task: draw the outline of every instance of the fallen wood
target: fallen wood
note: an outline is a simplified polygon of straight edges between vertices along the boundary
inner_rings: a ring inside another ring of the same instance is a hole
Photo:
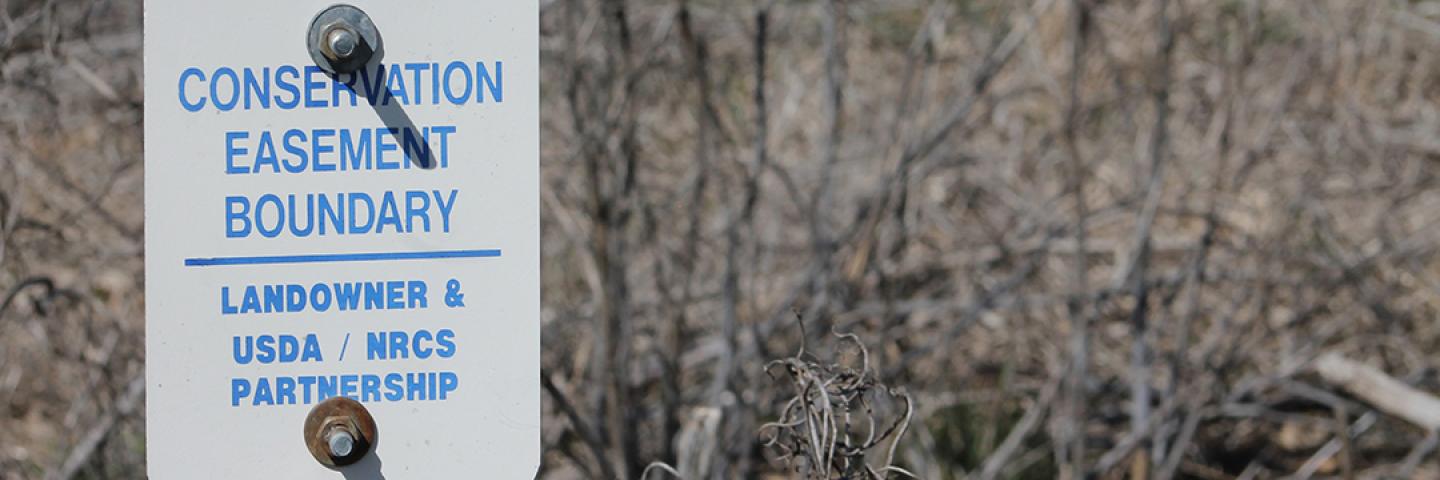
[[[1326,382],[1341,388],[1357,398],[1385,413],[1402,419],[1430,431],[1440,429],[1440,399],[1421,391],[1417,390],[1373,367],[1350,360],[1334,352],[1323,355],[1315,361],[1315,369]]]

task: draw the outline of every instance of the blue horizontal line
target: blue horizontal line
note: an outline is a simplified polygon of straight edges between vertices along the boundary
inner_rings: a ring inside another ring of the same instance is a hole
[[[501,256],[501,249],[486,249],[484,250],[464,250],[440,251],[362,253],[344,254],[322,254],[202,258],[194,258],[184,259],[185,267],[287,264],[325,263],[392,261],[409,260],[468,258],[492,258]]]

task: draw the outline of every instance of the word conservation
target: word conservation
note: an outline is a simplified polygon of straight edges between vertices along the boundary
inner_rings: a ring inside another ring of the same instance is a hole
[[[464,105],[472,103],[503,102],[503,61],[494,63],[454,61],[446,63],[427,63],[381,64],[349,74],[332,75],[315,66],[298,67],[291,65],[255,68],[222,66],[209,71],[196,67],[185,68],[179,75],[177,92],[180,105],[188,112],[269,109],[289,110],[359,106],[362,101],[370,106],[409,105]]]

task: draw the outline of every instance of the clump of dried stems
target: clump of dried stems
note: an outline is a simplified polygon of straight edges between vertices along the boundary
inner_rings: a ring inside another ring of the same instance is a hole
[[[764,424],[760,429],[766,446],[779,452],[778,460],[789,462],[797,475],[807,479],[885,479],[893,473],[915,478],[914,474],[894,465],[895,452],[909,425],[915,409],[911,397],[902,390],[888,387],[878,380],[871,368],[868,349],[857,335],[835,332],[833,337],[851,343],[859,351],[860,363],[859,369],[836,361],[820,359],[805,350],[803,343],[796,355],[768,363],[765,370],[774,378],[788,379],[794,395],[784,406],[777,421]],[[904,413],[887,418],[879,413],[876,403],[885,400],[902,403]]]

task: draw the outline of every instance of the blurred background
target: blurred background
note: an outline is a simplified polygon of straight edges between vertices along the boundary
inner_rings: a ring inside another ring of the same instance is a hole
[[[543,324],[544,478],[1200,478],[1439,478],[1437,345],[1440,117],[1440,2],[1399,0],[541,0]],[[0,0],[0,479],[126,479],[144,477],[142,8],[140,0]]]

